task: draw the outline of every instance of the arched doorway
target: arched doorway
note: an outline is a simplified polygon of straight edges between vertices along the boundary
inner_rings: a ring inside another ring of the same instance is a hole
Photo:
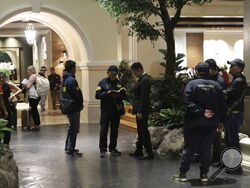
[[[47,26],[57,33],[65,44],[67,51],[68,59],[72,59],[76,61],[79,67],[78,68],[77,74],[80,87],[84,90],[85,107],[88,106],[90,96],[89,91],[90,93],[89,86],[89,82],[83,82],[83,80],[87,80],[88,76],[88,70],[83,68],[88,64],[93,62],[93,55],[92,51],[88,37],[84,34],[83,29],[78,26],[75,22],[68,17],[54,10],[49,9],[45,8],[41,8],[41,11],[38,13],[33,13],[30,7],[26,9],[21,9],[13,12],[7,15],[0,20],[0,28],[3,26],[13,22],[24,21],[28,19],[31,21],[39,22]],[[89,122],[88,116],[84,115],[83,122]],[[84,108],[85,112],[88,111],[88,108]]]

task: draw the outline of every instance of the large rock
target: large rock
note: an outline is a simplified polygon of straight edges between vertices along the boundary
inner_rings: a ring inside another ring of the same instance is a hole
[[[153,149],[157,149],[158,147],[161,143],[164,138],[164,137],[170,130],[165,127],[149,127],[149,130],[151,138],[152,145]]]
[[[164,138],[157,149],[157,153],[162,156],[163,155],[165,155],[178,154],[183,147],[184,145],[183,129],[181,128],[179,129],[178,129],[168,130],[170,131],[166,134],[165,134]]]
[[[4,151],[0,151],[0,187],[3,188],[17,188],[18,186],[18,169],[15,161],[13,158],[13,154],[10,150],[6,149],[2,150]]]

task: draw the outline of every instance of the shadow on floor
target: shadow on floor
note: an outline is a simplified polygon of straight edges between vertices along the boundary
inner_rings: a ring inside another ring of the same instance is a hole
[[[200,186],[214,186],[225,185],[223,186],[227,185],[231,185],[236,183],[237,181],[237,180],[230,178],[217,178],[213,181],[209,181],[208,183],[201,182],[200,179],[189,179],[188,182],[190,182],[191,186],[197,187]]]

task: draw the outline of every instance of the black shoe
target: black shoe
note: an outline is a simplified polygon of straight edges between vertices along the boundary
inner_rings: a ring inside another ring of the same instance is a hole
[[[201,172],[200,177],[201,182],[208,182],[209,180],[207,174],[208,173],[202,173]]]
[[[80,151],[76,152],[75,150],[71,150],[66,152],[68,156],[72,156],[73,158],[73,156],[82,157],[82,153],[78,152]]]
[[[146,153],[141,157],[137,157],[138,159],[143,160],[152,160],[154,158],[154,154],[152,153]]]
[[[143,152],[141,151],[136,150],[135,152],[128,154],[132,157],[137,157],[135,158],[142,157],[143,157]]]
[[[121,152],[116,149],[112,149],[110,150],[109,151],[112,156],[121,156]]]
[[[75,153],[79,153],[79,149],[75,149],[73,150]],[[65,153],[66,153],[70,150],[65,149]]]
[[[187,182],[187,178],[185,173],[179,173],[178,175],[174,175],[173,178],[173,180],[181,182]]]
[[[100,154],[100,158],[105,158],[106,156],[106,152],[105,151],[101,151]]]
[[[242,167],[239,167],[239,168],[231,170],[230,169],[226,169],[226,173],[230,174],[241,175],[243,174],[243,170]]]

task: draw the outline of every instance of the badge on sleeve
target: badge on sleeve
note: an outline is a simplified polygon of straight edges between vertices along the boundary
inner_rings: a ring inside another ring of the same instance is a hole
[[[101,88],[102,87],[98,86],[96,87],[96,91],[101,90]]]

